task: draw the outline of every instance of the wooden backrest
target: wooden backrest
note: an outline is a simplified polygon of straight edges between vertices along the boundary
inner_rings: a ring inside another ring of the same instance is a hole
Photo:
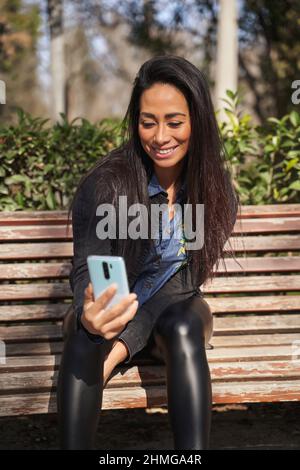
[[[206,299],[214,314],[214,334],[212,339],[213,349],[207,351],[213,384],[213,403],[239,403],[269,401],[300,400],[300,362],[292,360],[293,345],[299,345],[300,333],[300,254],[300,205],[243,206],[241,217],[237,220],[231,240],[237,254],[237,261],[226,259],[227,274],[220,264],[215,280],[202,286]],[[66,212],[29,212],[1,213],[0,218],[0,275],[2,286],[0,293],[0,346],[6,345],[6,363],[1,362],[0,377],[1,403],[0,416],[52,412],[56,412],[56,400],[55,393],[62,348],[62,320],[72,300],[68,277],[71,268],[72,246],[72,231],[66,235]],[[139,352],[131,365],[110,380],[103,394],[103,409],[154,406],[166,405],[165,375],[163,366],[146,357],[138,358]]]
[[[237,262],[229,258],[226,262],[227,273],[223,266],[219,266],[216,279],[202,286],[205,296],[216,318],[215,325],[215,336],[239,333],[244,331],[262,333],[266,332],[271,325],[274,331],[299,333],[300,329],[299,301],[300,281],[300,204],[289,205],[243,206],[241,217],[237,220],[231,240],[237,255]],[[42,212],[3,212],[0,216],[0,278],[2,285],[0,293],[0,337],[6,341],[8,355],[29,354],[45,354],[62,351],[61,322],[72,300],[72,294],[68,279],[71,266],[72,248],[72,228],[66,233],[66,211],[44,211]],[[243,315],[251,313],[262,314],[272,314],[269,326],[258,317],[248,316],[246,323]],[[233,321],[231,317],[237,314],[241,315]]]

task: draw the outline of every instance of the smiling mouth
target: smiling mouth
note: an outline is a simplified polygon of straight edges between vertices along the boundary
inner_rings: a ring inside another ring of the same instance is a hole
[[[174,153],[179,146],[180,145],[177,145],[168,149],[162,150],[154,149],[153,147],[153,150],[156,156],[163,157],[169,156],[170,155]]]

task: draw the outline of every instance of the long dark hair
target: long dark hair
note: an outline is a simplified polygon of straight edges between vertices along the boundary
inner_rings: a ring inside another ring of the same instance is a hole
[[[214,277],[214,265],[217,269],[220,261],[224,260],[225,254],[235,256],[229,239],[236,219],[237,211],[240,206],[239,197],[233,187],[230,169],[227,165],[226,154],[217,124],[206,78],[198,68],[182,57],[167,54],[155,56],[142,65],[134,81],[129,104],[122,123],[122,144],[99,160],[80,181],[71,204],[68,215],[68,224],[74,201],[83,183],[90,174],[99,174],[95,191],[95,205],[101,201],[112,202],[118,209],[118,195],[127,195],[128,206],[135,203],[145,204],[150,215],[150,204],[147,187],[153,170],[153,162],[142,147],[138,133],[139,107],[141,94],[156,83],[170,84],[178,88],[184,95],[189,107],[191,126],[191,133],[188,152],[185,157],[184,176],[187,186],[187,204],[204,204],[204,246],[199,250],[187,251],[193,282],[197,286]],[[125,258],[127,269],[133,269],[144,245],[142,240],[133,240],[129,238],[125,240],[117,240],[113,245],[114,253]],[[227,240],[230,249],[225,251],[224,246]],[[193,227],[195,227],[195,222],[193,213]]]

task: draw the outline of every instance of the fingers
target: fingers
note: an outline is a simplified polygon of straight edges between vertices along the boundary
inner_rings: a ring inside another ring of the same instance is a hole
[[[138,307],[138,301],[136,300],[126,309],[125,313],[121,314],[115,315],[113,320],[110,321],[102,326],[102,330],[103,334],[109,333],[110,336],[107,336],[108,340],[109,339],[113,337],[122,331],[127,324],[135,315],[137,311]]]
[[[84,292],[85,296],[86,299],[88,300],[92,300],[93,298],[93,292],[92,285],[89,281],[89,283]]]
[[[136,300],[137,296],[135,293],[132,293],[125,297],[117,304],[111,307],[106,310],[101,310],[99,313],[104,324],[105,322],[111,321],[123,314],[132,304]]]
[[[94,302],[95,308],[94,307],[95,313],[101,309],[105,308],[105,307],[112,298],[115,293],[117,289],[117,287],[116,283],[111,284],[95,301],[94,297],[93,288],[91,283],[90,281],[87,287],[84,292],[85,298],[84,303],[85,301],[85,305],[88,309]]]
[[[113,297],[115,294],[117,290],[117,284],[115,283],[113,283],[95,300],[95,309],[98,311],[104,309]]]
[[[87,287],[84,291],[84,304],[85,308],[88,308],[93,305],[94,301],[94,299],[92,285],[90,282]]]
[[[134,316],[138,307],[137,295],[134,292],[126,296],[116,304],[110,307],[107,307],[117,290],[117,283],[112,284],[93,302],[93,290],[92,285],[90,282],[85,290],[84,313],[81,321],[86,322],[86,326],[89,331],[93,333],[97,331],[108,340],[123,330],[126,325]]]

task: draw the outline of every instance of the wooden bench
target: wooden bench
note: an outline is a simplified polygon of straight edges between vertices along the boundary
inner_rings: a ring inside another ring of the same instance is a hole
[[[300,401],[300,203],[291,205],[244,206],[235,226],[233,242],[241,268],[234,260],[228,259],[226,263],[228,274],[220,264],[216,280],[202,287],[206,299],[214,314],[214,334],[211,342],[215,349],[207,351],[213,384],[213,402],[217,404],[255,402]],[[0,330],[1,350],[6,349],[6,357],[0,357],[0,416],[56,412],[56,383],[62,348],[62,320],[71,303],[72,295],[68,280],[71,265],[72,249],[72,231],[66,236],[66,211],[49,212],[3,212],[0,217],[0,271],[1,283]],[[134,364],[119,366],[105,388],[103,398],[103,409],[167,406],[165,367],[157,361],[148,357],[142,351],[135,356]]]

